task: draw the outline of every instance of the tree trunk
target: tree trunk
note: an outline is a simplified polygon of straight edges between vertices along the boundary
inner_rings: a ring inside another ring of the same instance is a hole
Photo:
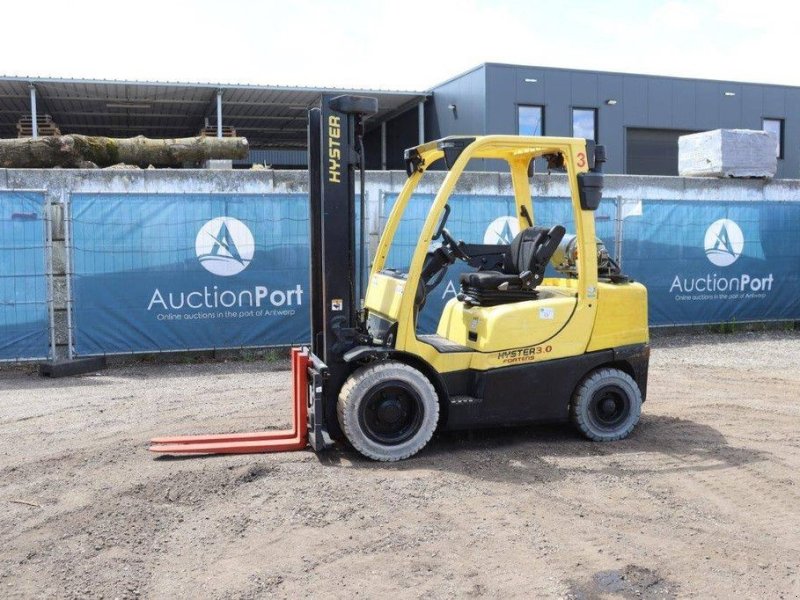
[[[185,163],[201,162],[211,159],[244,159],[248,153],[247,139],[239,137],[231,138],[198,137],[171,139],[151,139],[140,136],[126,139],[75,135],[65,135],[39,138],[0,139],[0,168],[45,168],[58,167],[77,168],[88,161],[102,167],[123,163],[135,165],[179,166]]]

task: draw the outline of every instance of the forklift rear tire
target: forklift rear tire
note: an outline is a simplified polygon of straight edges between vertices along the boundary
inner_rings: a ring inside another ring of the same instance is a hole
[[[408,365],[395,361],[387,361],[364,366],[357,370],[347,379],[340,392],[337,405],[337,412],[339,423],[345,435],[354,448],[366,457],[381,461],[398,461],[412,456],[424,447],[431,438],[438,423],[439,406],[437,393],[428,378],[419,371]]]
[[[640,389],[632,377],[623,371],[612,368],[601,368],[591,373],[583,380],[574,393],[570,409],[571,418],[576,427],[589,439],[601,442],[623,439],[629,435],[639,420],[642,402]]]

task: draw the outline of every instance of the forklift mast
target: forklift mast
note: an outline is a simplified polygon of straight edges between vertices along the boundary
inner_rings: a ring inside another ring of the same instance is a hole
[[[310,214],[311,280],[311,360],[320,366],[326,380],[324,385],[312,381],[313,390],[323,389],[309,396],[309,441],[315,449],[329,445],[324,431],[326,422],[334,429],[333,434],[338,435],[336,412],[336,395],[351,371],[343,358],[344,353],[362,341],[363,330],[360,326],[358,290],[364,288],[358,274],[364,271],[366,239],[364,235],[365,207],[363,168],[364,164],[364,117],[377,113],[377,99],[368,97],[324,95],[319,108],[310,108],[308,150]],[[357,248],[355,179],[356,169],[361,171],[361,186],[359,220],[360,243]]]

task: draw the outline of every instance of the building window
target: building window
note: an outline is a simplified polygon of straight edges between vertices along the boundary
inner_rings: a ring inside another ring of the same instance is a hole
[[[597,141],[597,113],[596,109],[590,108],[572,108],[572,133],[573,137],[582,138],[589,140]]]
[[[541,106],[519,105],[518,110],[518,135],[541,136],[544,134],[544,108]]]
[[[762,121],[762,129],[767,132],[774,133],[777,139],[776,154],[777,158],[783,158],[784,134],[784,119],[763,118]]]

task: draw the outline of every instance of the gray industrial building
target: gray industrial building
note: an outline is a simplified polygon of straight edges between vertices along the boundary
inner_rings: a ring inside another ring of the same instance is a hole
[[[306,110],[324,93],[358,93],[378,96],[380,113],[369,120],[366,142],[369,169],[403,169],[403,150],[422,141],[451,135],[524,134],[589,137],[607,146],[609,173],[677,175],[677,138],[683,134],[721,128],[766,129],[777,133],[778,178],[800,178],[800,87],[486,63],[425,91],[346,90],[271,86],[201,84],[0,77],[0,137],[15,137],[48,114],[44,127],[57,126],[62,133],[82,133],[122,137],[141,134],[153,137],[197,136],[198,131],[221,135],[233,130],[250,140],[251,156],[239,166],[260,163],[279,168],[305,168]],[[472,169],[494,169],[498,165],[478,163]]]
[[[677,175],[677,137],[687,133],[724,128],[767,129],[778,134],[778,178],[800,178],[800,87],[731,82],[487,63],[455,77],[431,89],[425,112],[425,137],[431,139],[452,135],[487,134],[526,134],[589,137],[606,146],[608,156],[607,171],[613,173],[660,175]],[[390,168],[401,168],[402,148],[414,144],[416,131],[413,110],[387,123]]]

